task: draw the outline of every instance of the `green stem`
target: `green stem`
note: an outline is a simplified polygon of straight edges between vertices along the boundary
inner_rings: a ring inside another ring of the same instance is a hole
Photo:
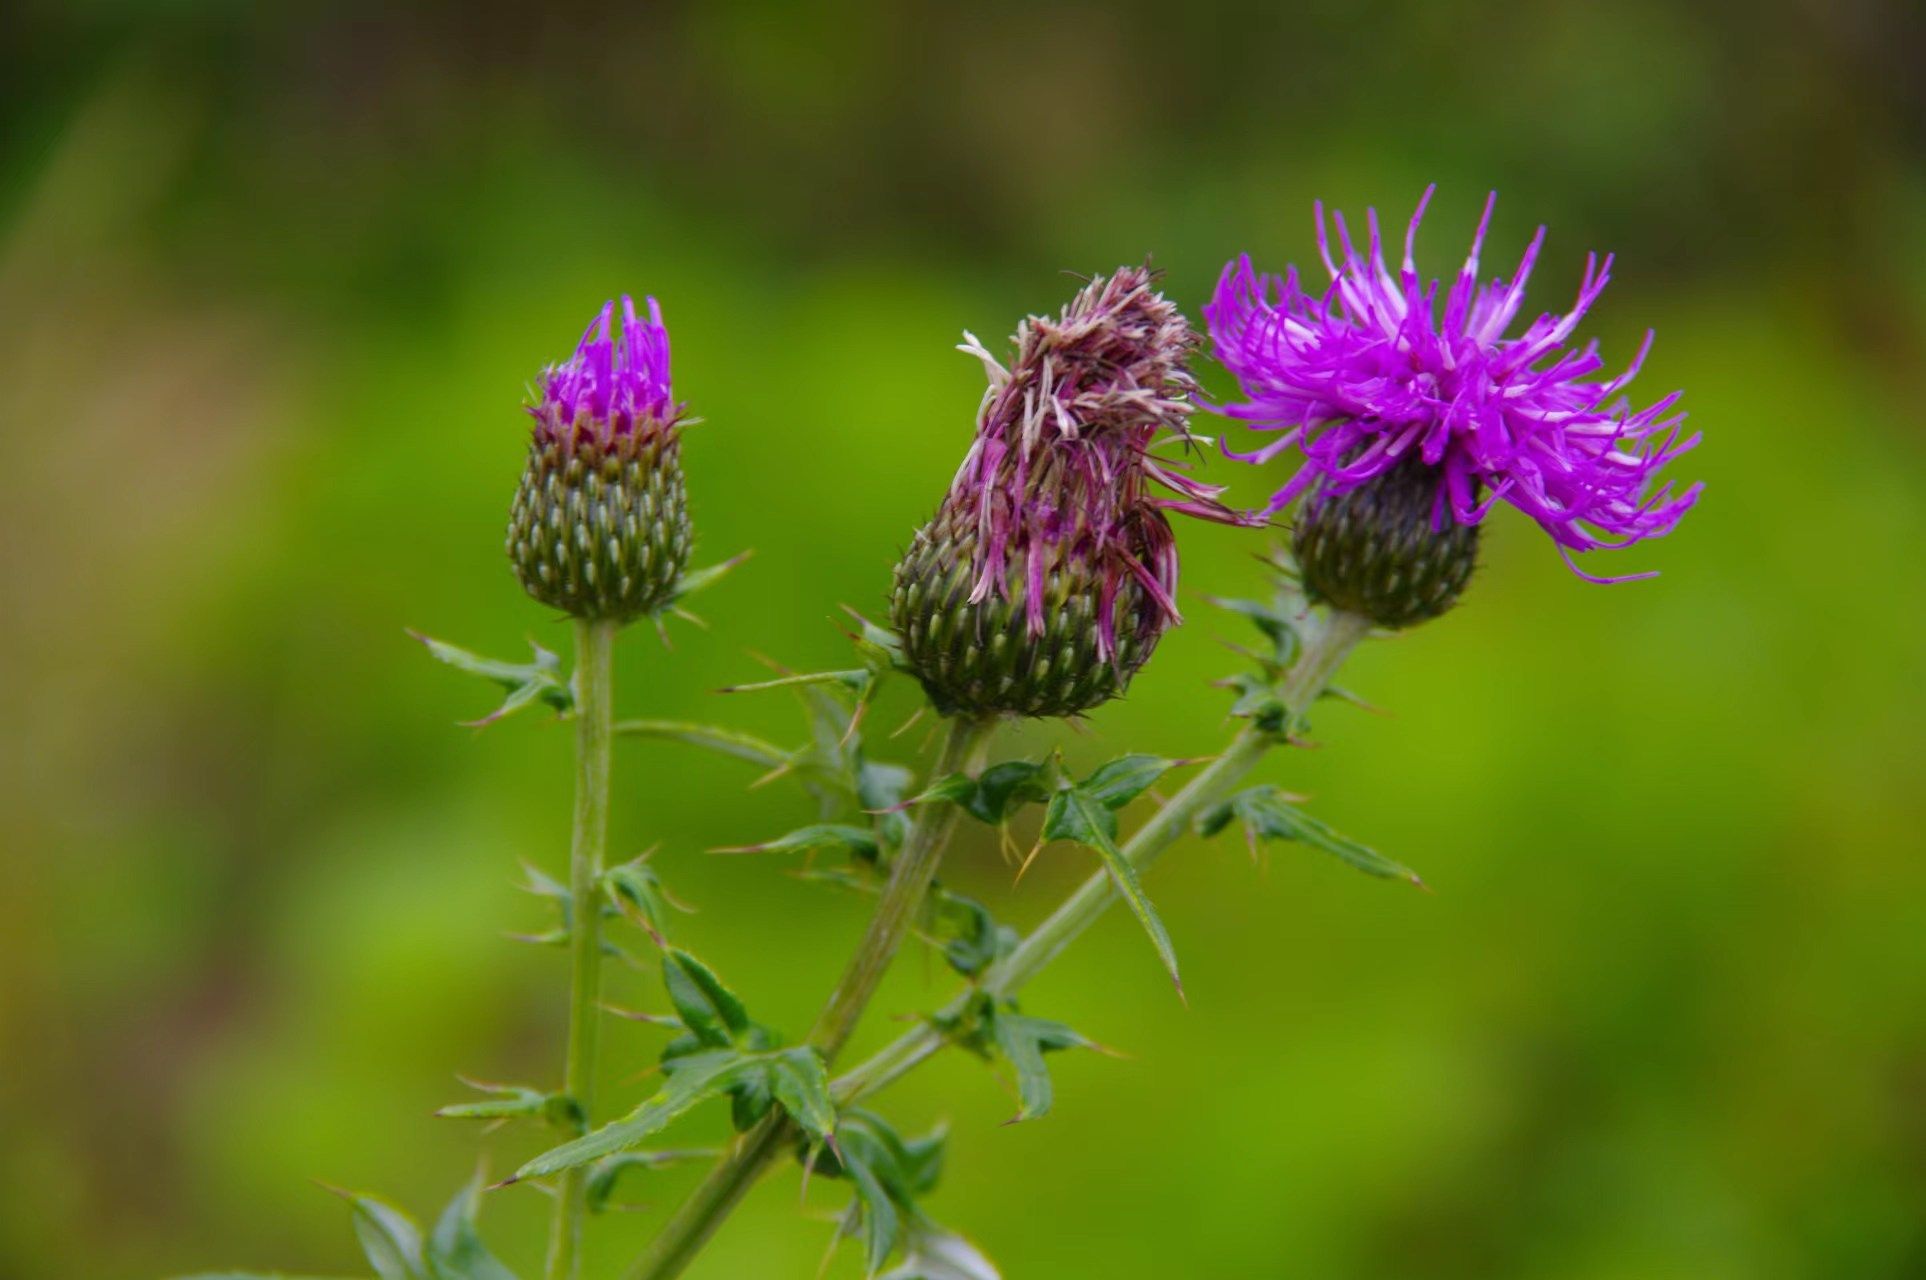
[[[600,1025],[602,877],[607,838],[612,712],[611,684],[613,639],[620,625],[609,620],[576,620],[577,659],[575,678],[576,717],[576,785],[570,863],[570,945],[571,967],[570,1013],[564,1089],[576,1106],[585,1132],[591,1114]],[[545,1275],[548,1280],[573,1280],[579,1270],[579,1250],[585,1213],[586,1168],[577,1167],[563,1173],[557,1188]]]
[[[831,1062],[847,1042],[888,967],[911,928],[933,880],[942,853],[960,821],[961,809],[949,803],[922,807],[892,864],[890,874],[864,937],[806,1041]],[[794,1129],[780,1112],[772,1111],[721,1161],[661,1231],[633,1274],[636,1280],[669,1280],[685,1269],[775,1156],[793,1139]],[[972,767],[993,723],[990,718],[956,717],[952,722],[931,779],[939,779]]]
[[[946,1022],[965,1012],[969,999],[980,991],[998,999],[1011,997],[1046,967],[1103,914],[1118,897],[1112,877],[1102,872],[1093,875],[1026,937],[1013,952],[988,970],[976,988],[957,997],[936,1016]],[[1197,815],[1227,797],[1279,739],[1279,735],[1253,725],[1242,730],[1228,748],[1145,823],[1121,849],[1126,860],[1141,873],[1190,828]],[[1346,612],[1323,616],[1279,688],[1289,727],[1295,728],[1326,689],[1333,674],[1372,626],[1369,620]],[[882,1089],[940,1050],[947,1041],[931,1021],[906,1033],[834,1082],[834,1098],[843,1105]]]

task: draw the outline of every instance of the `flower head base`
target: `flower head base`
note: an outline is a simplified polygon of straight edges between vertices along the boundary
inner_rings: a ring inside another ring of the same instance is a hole
[[[1216,356],[1236,377],[1246,399],[1219,411],[1278,437],[1236,458],[1261,464],[1296,446],[1305,462],[1268,505],[1273,512],[1316,485],[1330,498],[1352,492],[1417,457],[1432,481],[1431,529],[1478,524],[1500,500],[1527,514],[1551,537],[1570,565],[1571,553],[1626,545],[1668,533],[1699,496],[1700,485],[1678,493],[1670,483],[1654,488],[1658,470],[1699,441],[1680,438],[1679,392],[1637,409],[1621,395],[1640,369],[1652,336],[1624,372],[1604,377],[1596,343],[1566,345],[1608,281],[1612,259],[1590,258],[1572,310],[1540,316],[1515,337],[1505,337],[1523,304],[1525,285],[1545,239],[1540,227],[1512,280],[1478,281],[1479,255],[1496,200],[1490,199],[1463,267],[1438,306],[1443,283],[1420,278],[1412,256],[1416,232],[1432,192],[1428,190],[1409,223],[1398,274],[1387,267],[1375,210],[1367,214],[1367,252],[1360,254],[1341,215],[1335,220],[1342,257],[1334,260],[1321,204],[1317,208],[1318,244],[1332,283],[1322,294],[1307,291],[1293,268],[1281,277],[1257,274],[1247,255],[1227,265],[1206,314]]]
[[[1178,615],[1175,603],[1178,561],[1168,510],[1228,521],[1239,519],[1217,502],[1216,491],[1184,473],[1181,461],[1155,459],[1149,452],[1161,432],[1185,439],[1195,384],[1185,364],[1198,341],[1181,313],[1156,290],[1146,268],[1125,268],[1089,283],[1055,319],[1031,316],[1016,330],[1016,360],[1007,370],[971,335],[961,349],[983,360],[990,382],[978,414],[976,437],[935,517],[918,532],[897,568],[891,615],[911,664],[940,711],[1045,716],[1073,715],[1119,694]]]
[[[648,299],[648,321],[638,319],[631,299],[623,297],[620,335],[610,334],[615,303],[606,304],[568,361],[544,371],[528,411],[535,420],[528,462],[510,514],[506,547],[523,586],[534,599],[580,618],[625,621],[658,611],[671,602],[687,562],[692,540],[679,455],[680,406],[671,397],[668,335],[655,299]]]

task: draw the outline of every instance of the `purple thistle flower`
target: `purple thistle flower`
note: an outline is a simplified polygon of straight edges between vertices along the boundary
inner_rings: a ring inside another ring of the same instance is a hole
[[[1199,339],[1176,307],[1156,291],[1150,270],[1133,266],[1089,282],[1055,319],[1032,315],[1017,327],[1015,359],[1007,369],[971,334],[960,349],[982,360],[990,381],[978,412],[975,437],[934,517],[918,531],[897,567],[890,614],[911,666],[942,713],[1072,716],[1120,694],[1169,626],[1177,621],[1178,557],[1169,512],[1229,522],[1250,522],[1219,503],[1216,490],[1186,473],[1184,460],[1152,456],[1160,442],[1186,443],[1196,386],[1185,364]]]
[[[1316,205],[1318,246],[1332,283],[1321,295],[1307,290],[1293,267],[1281,277],[1258,274],[1246,254],[1227,265],[1205,313],[1216,356],[1234,375],[1247,399],[1216,410],[1278,437],[1249,452],[1225,451],[1243,461],[1264,464],[1295,445],[1305,462],[1265,507],[1273,513],[1318,483],[1317,501],[1351,492],[1415,456],[1435,481],[1430,526],[1475,525],[1501,500],[1527,514],[1549,534],[1574,572],[1595,582],[1623,581],[1580,571],[1570,555],[1664,535],[1693,506],[1703,486],[1652,488],[1660,468],[1698,443],[1699,435],[1680,440],[1679,392],[1637,409],[1622,395],[1651,349],[1650,332],[1629,368],[1605,378],[1596,342],[1568,347],[1572,333],[1608,283],[1612,259],[1590,255],[1576,301],[1565,315],[1544,314],[1508,339],[1546,234],[1539,228],[1511,281],[1478,281],[1479,256],[1497,197],[1489,197],[1469,254],[1437,313],[1442,281],[1421,279],[1412,257],[1416,232],[1435,186],[1421,199],[1406,232],[1401,267],[1395,277],[1387,267],[1375,209],[1367,212],[1368,256],[1360,254],[1340,213],[1335,218],[1342,260],[1334,262],[1321,202]]]
[[[1018,324],[1014,365],[1006,370],[971,333],[959,349],[982,360],[989,378],[974,441],[952,483],[945,508],[966,512],[978,530],[970,603],[1009,591],[1010,565],[1020,565],[1026,619],[1033,635],[1044,629],[1044,573],[1051,559],[1067,551],[1104,564],[1104,595],[1098,606],[1099,653],[1107,660],[1116,648],[1112,604],[1124,578],[1134,579],[1171,623],[1179,620],[1175,597],[1179,562],[1168,522],[1144,518],[1152,511],[1171,511],[1226,523],[1245,520],[1218,501],[1220,490],[1185,473],[1183,460],[1156,459],[1150,451],[1161,433],[1187,440],[1196,384],[1186,364],[1199,339],[1176,307],[1155,290],[1152,271],[1131,266],[1092,281],[1054,319],[1032,315]],[[1151,481],[1176,496],[1152,497],[1146,489]]]
[[[631,297],[621,297],[622,323],[619,337],[610,333],[616,303],[607,302],[568,360],[546,369],[539,378],[537,397],[527,410],[538,421],[537,435],[557,442],[588,434],[605,444],[620,437],[653,433],[675,425],[684,407],[672,400],[669,339],[656,298],[647,297],[648,320],[638,318]]]
[[[655,299],[647,298],[648,320],[638,319],[632,299],[623,295],[620,335],[611,334],[615,303],[606,303],[568,360],[543,370],[527,410],[535,421],[526,468],[511,509],[506,541],[509,557],[526,591],[536,600],[576,617],[625,621],[669,608],[680,590],[693,539],[679,450],[683,406],[672,399],[668,335]]]

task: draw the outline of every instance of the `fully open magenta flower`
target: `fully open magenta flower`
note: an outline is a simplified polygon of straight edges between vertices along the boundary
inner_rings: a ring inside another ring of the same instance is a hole
[[[1679,392],[1637,408],[1622,395],[1650,350],[1650,333],[1629,368],[1607,377],[1595,343],[1571,347],[1572,335],[1609,280],[1612,258],[1589,257],[1576,302],[1564,315],[1544,314],[1508,338],[1546,232],[1540,227],[1511,280],[1478,281],[1479,256],[1497,197],[1488,200],[1469,255],[1451,287],[1420,278],[1412,255],[1416,232],[1433,189],[1428,189],[1407,227],[1401,267],[1395,276],[1386,265],[1376,212],[1367,213],[1368,251],[1361,255],[1340,213],[1335,220],[1342,259],[1334,260],[1321,203],[1316,207],[1317,242],[1332,284],[1320,293],[1305,288],[1294,267],[1282,277],[1257,273],[1247,255],[1227,265],[1205,314],[1216,355],[1236,378],[1246,398],[1219,411],[1277,437],[1235,458],[1262,464],[1295,447],[1304,461],[1266,508],[1274,512],[1316,485],[1320,498],[1339,498],[1398,468],[1420,467],[1431,497],[1430,527],[1475,526],[1499,500],[1526,513],[1550,535],[1563,554],[1627,545],[1669,532],[1701,492],[1657,483],[1659,469],[1699,441],[1680,437]]]
[[[542,372],[527,410],[535,420],[526,470],[511,510],[506,548],[528,594],[575,617],[623,621],[660,611],[673,600],[693,542],[679,452],[682,410],[671,391],[668,335],[655,299],[647,299],[648,320],[638,318],[631,298],[621,298],[621,331],[612,333],[615,303],[606,303],[569,359]]]
[[[1007,369],[971,335],[961,349],[981,359],[989,378],[973,441],[935,517],[919,531],[898,569],[891,613],[911,661],[941,709],[1064,716],[1116,695],[1176,619],[1177,551],[1167,511],[1226,521],[1242,519],[1217,501],[1217,490],[1186,473],[1184,460],[1152,456],[1160,439],[1184,443],[1196,386],[1186,364],[1198,340],[1178,309],[1158,292],[1147,268],[1128,267],[1090,282],[1056,318],[1029,316],[1015,332],[1015,362]]]

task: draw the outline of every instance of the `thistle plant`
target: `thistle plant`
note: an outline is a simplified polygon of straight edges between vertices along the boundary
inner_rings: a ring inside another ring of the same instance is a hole
[[[1412,258],[1421,201],[1397,276],[1386,267],[1374,213],[1360,254],[1340,217],[1335,258],[1319,210],[1317,242],[1333,282],[1322,294],[1233,260],[1206,310],[1211,348],[1241,390],[1215,412],[1275,439],[1227,456],[1262,468],[1288,453],[1296,463],[1262,511],[1238,513],[1193,473],[1196,335],[1145,268],[1092,279],[1057,315],[1023,320],[1008,367],[966,333],[990,380],[962,466],[895,566],[885,626],[856,618],[853,666],[735,686],[796,696],[807,723],[795,748],[717,724],[613,716],[609,648],[624,622],[661,615],[730,566],[687,573],[691,545],[661,313],[605,308],[570,361],[545,373],[534,398],[535,436],[510,523],[509,554],[528,594],[575,619],[579,658],[570,680],[547,651],[515,665],[428,640],[436,657],[508,689],[498,717],[538,703],[576,721],[577,795],[567,882],[531,869],[531,888],[557,905],[561,927],[539,938],[571,954],[569,1041],[560,1089],[494,1084],[443,1115],[549,1125],[561,1138],[499,1185],[542,1184],[555,1194],[547,1280],[576,1276],[584,1225],[634,1173],[697,1158],[712,1164],[629,1273],[634,1280],[679,1276],[755,1182],[784,1157],[851,1190],[832,1242],[856,1239],[865,1273],[891,1280],[985,1280],[999,1274],[981,1251],[922,1207],[943,1166],[943,1133],[903,1130],[874,1101],[889,1085],[947,1047],[964,1050],[1014,1078],[1018,1121],[1044,1118],[1055,1102],[1047,1055],[1096,1044],[1023,1002],[1026,985],[1118,901],[1124,903],[1175,983],[1178,946],[1145,892],[1143,873],[1188,834],[1301,845],[1393,882],[1422,884],[1414,871],[1330,826],[1256,771],[1276,748],[1304,744],[1329,701],[1355,700],[1333,681],[1346,658],[1367,636],[1436,619],[1461,599],[1474,573],[1481,521],[1501,501],[1527,513],[1569,556],[1669,533],[1699,494],[1658,483],[1658,470],[1697,441],[1680,437],[1676,394],[1636,409],[1621,395],[1640,365],[1604,379],[1596,348],[1565,345],[1610,273],[1594,261],[1570,313],[1543,316],[1508,339],[1543,230],[1509,284],[1476,275],[1491,207],[1451,288],[1419,278]],[[804,879],[872,901],[869,923],[807,1035],[786,1041],[719,974],[669,936],[671,899],[653,860],[604,865],[611,741],[667,739],[734,758],[803,790],[812,820],[772,838],[724,834],[715,852],[805,857]],[[1296,502],[1290,552],[1271,551],[1263,590],[1216,604],[1256,630],[1243,669],[1222,680],[1238,729],[1216,756],[1194,763],[1133,751],[1081,772],[1057,753],[994,760],[994,727],[1011,718],[1073,719],[1127,691],[1180,615],[1176,516],[1255,526]],[[663,1010],[634,1016],[665,1026],[658,1087],[613,1120],[592,1095],[606,926],[635,926],[660,955]],[[1008,848],[1034,822],[1032,857],[1064,845],[1095,856],[1092,875],[1026,934],[940,880],[943,850],[966,823],[992,828]],[[384,1201],[354,1196],[357,1229],[381,1280],[500,1280],[510,1274],[479,1242],[474,1186],[459,1195],[429,1237]],[[912,938],[936,948],[958,987],[886,1046],[852,1067],[838,1061],[899,949]],[[905,674],[944,724],[928,765],[881,758],[862,730],[877,689]],[[720,1153],[654,1144],[690,1112],[724,1103],[737,1137]],[[1125,816],[1178,768],[1201,765],[1124,835]]]

